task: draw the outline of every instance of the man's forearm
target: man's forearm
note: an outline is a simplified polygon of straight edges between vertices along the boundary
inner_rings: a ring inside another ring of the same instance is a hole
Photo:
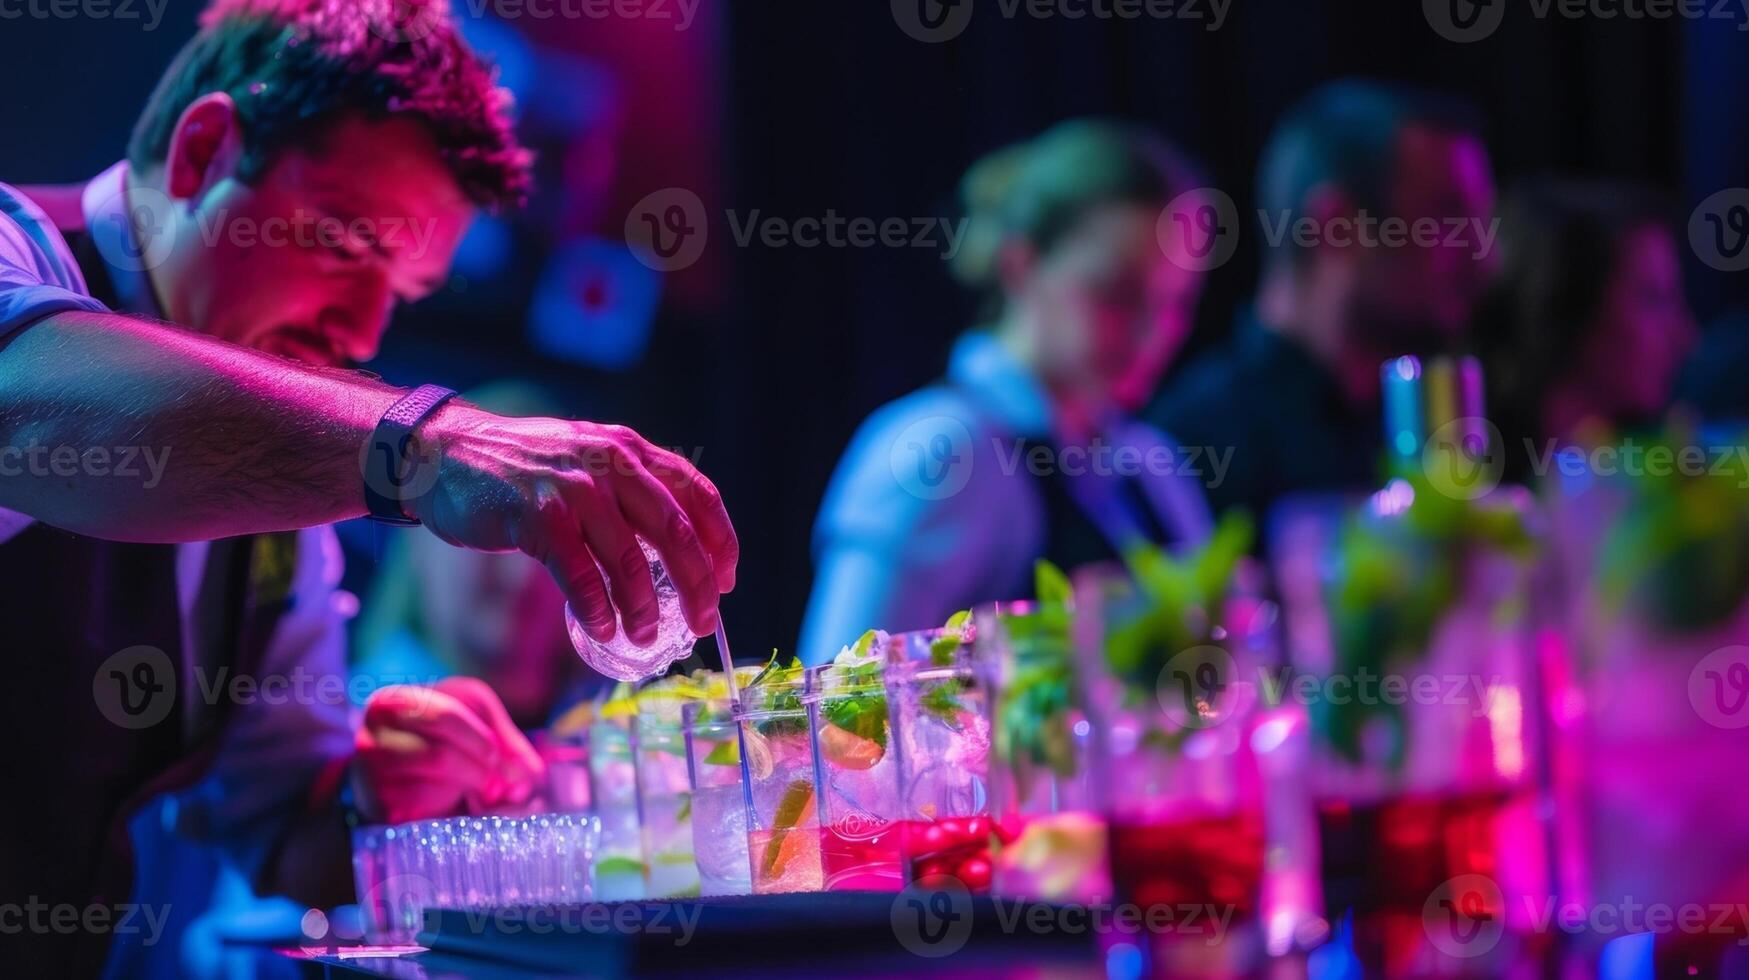
[[[49,317],[9,337],[0,348],[0,505],[61,528],[117,541],[176,542],[299,528],[356,517],[364,513],[360,451],[377,422],[400,393],[395,389],[358,373],[311,368],[176,328],[114,315],[70,313]]]

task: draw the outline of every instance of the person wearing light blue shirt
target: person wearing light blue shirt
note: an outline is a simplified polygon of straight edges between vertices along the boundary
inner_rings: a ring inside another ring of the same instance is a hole
[[[967,332],[953,347],[944,380],[877,409],[854,436],[831,481],[814,530],[815,580],[798,650],[805,661],[820,662],[868,628],[924,629],[975,603],[1028,596],[1035,562],[1044,557],[1066,567],[1115,558],[1138,541],[1178,549],[1205,538],[1213,526],[1202,486],[1218,477],[1226,450],[1182,447],[1129,414],[1146,402],[1190,327],[1212,241],[1190,241],[1198,223],[1178,220],[1211,205],[1179,156],[1145,131],[1107,121],[1067,121],[1029,142],[997,152],[971,169],[961,187],[970,225],[953,269],[959,279],[990,294],[993,312],[988,326]]]

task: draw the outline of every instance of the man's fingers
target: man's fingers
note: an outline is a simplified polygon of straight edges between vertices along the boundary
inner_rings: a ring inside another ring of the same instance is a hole
[[[740,551],[738,538],[716,486],[682,456],[644,443],[641,454],[650,472],[667,487],[689,518],[703,547],[712,561],[718,593],[726,593],[734,589]]]
[[[510,716],[498,694],[487,684],[478,678],[457,676],[438,681],[435,687],[452,696],[475,712],[496,735],[505,778],[514,782],[545,782],[545,762]]]
[[[626,523],[611,495],[599,494],[589,504],[575,509],[589,550],[594,555],[607,582],[607,588],[621,625],[632,642],[639,646],[647,646],[656,640],[659,615],[650,564],[631,529]]]
[[[575,528],[568,527],[553,538],[545,564],[569,602],[573,614],[584,627],[588,635],[598,642],[605,643],[611,640],[617,631],[616,619],[605,581],[595,560]]]
[[[498,739],[482,720],[470,709],[445,692],[428,687],[394,686],[375,691],[365,707],[365,726],[373,732],[398,730],[416,735],[428,742],[438,743],[489,768],[496,764]]]
[[[696,635],[708,635],[716,630],[718,598],[713,566],[691,522],[672,497],[667,488],[649,473],[626,475],[618,485],[617,495],[621,509],[633,529],[660,554],[670,578],[675,584],[687,623]]]

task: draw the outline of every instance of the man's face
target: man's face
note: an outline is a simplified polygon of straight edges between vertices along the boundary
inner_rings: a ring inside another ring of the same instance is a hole
[[[224,340],[313,364],[338,366],[372,359],[396,303],[422,299],[444,285],[453,256],[475,210],[446,167],[431,137],[419,123],[405,119],[374,121],[350,115],[339,120],[314,145],[288,148],[251,185],[221,174],[182,216],[172,257],[152,272],[155,289],[170,319]]]
[[[1465,332],[1476,304],[1496,268],[1491,235],[1496,192],[1486,149],[1477,137],[1411,125],[1399,136],[1394,167],[1395,179],[1388,196],[1388,216],[1433,235],[1421,245],[1413,234],[1407,245],[1361,249],[1355,277],[1354,316],[1365,339],[1390,350],[1412,351],[1424,347],[1441,347]]]

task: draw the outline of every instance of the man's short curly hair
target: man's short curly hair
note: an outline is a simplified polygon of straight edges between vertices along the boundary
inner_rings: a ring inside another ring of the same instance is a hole
[[[341,115],[356,112],[374,119],[404,116],[426,125],[462,189],[478,204],[488,207],[521,203],[528,190],[531,155],[513,135],[510,94],[496,84],[496,75],[462,39],[444,0],[215,0],[202,16],[199,32],[177,56],[154,91],[134,131],[128,150],[129,165],[144,170],[163,163],[175,125],[187,107],[203,95],[225,91],[237,104],[244,141],[240,178],[256,180],[285,148],[319,142],[325,128]]]

